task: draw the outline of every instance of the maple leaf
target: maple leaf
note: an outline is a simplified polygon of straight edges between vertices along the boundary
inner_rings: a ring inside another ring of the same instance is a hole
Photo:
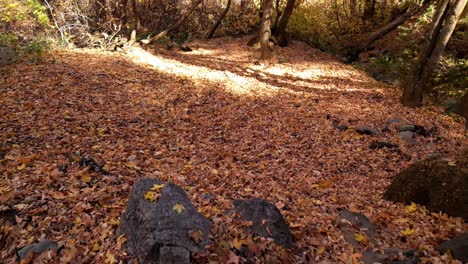
[[[144,196],[145,199],[152,202],[155,202],[156,198],[156,193],[153,191],[148,191]]]
[[[22,169],[26,168],[26,164],[24,163],[20,164],[22,165],[17,166],[17,170],[24,170]]]
[[[239,239],[235,238],[232,242],[231,240],[231,246],[237,249],[238,250],[240,250],[242,246],[243,245],[247,245],[247,241],[244,239]]]
[[[322,246],[318,248],[316,252],[316,255],[320,255],[324,253],[326,249],[324,249],[326,248]]]
[[[203,236],[203,231],[199,230],[193,232],[191,232],[190,235],[189,235],[192,240],[197,244],[202,240]]]
[[[227,260],[226,259],[226,264],[238,264],[240,260],[240,257],[233,252],[231,251],[229,251],[229,256]]]
[[[173,210],[177,212],[180,214],[185,210],[185,207],[181,204],[177,203],[172,207],[172,211]]]
[[[151,191],[159,191],[166,185],[164,184],[154,184],[153,187],[150,188]]]
[[[117,249],[120,250],[122,249],[122,247],[124,244],[126,240],[125,236],[123,234],[121,235],[117,238]]]
[[[366,242],[367,240],[365,235],[361,233],[356,233],[354,236],[356,241],[357,241],[362,244]]]
[[[98,242],[95,242],[92,247],[92,251],[96,252],[100,250],[101,247]]]
[[[411,203],[411,205],[407,206],[406,205],[406,209],[405,207],[407,213],[412,213],[416,211],[417,209],[417,205],[415,203]]]
[[[115,257],[111,252],[107,252],[106,255],[105,263],[108,264],[114,264],[116,262]]]
[[[413,229],[406,228],[405,230],[401,231],[401,234],[404,236],[410,236],[414,234],[415,232],[415,230]]]
[[[81,180],[86,183],[87,183],[91,182],[92,178],[88,175],[90,174],[84,174],[81,176]]]

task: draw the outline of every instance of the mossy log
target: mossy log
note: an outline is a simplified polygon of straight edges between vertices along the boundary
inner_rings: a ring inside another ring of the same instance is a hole
[[[449,157],[445,156],[433,157],[416,163],[401,172],[396,176],[384,195],[385,199],[397,202],[409,203],[413,202],[425,206],[429,211],[436,212],[443,212],[455,217],[461,217],[468,221],[468,150],[456,157]]]

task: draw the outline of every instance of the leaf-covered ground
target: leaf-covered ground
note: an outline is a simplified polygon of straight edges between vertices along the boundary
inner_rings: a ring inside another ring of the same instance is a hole
[[[399,104],[397,90],[374,81],[364,73],[335,61],[331,56],[296,42],[287,48],[276,48],[276,64],[269,66],[255,64],[257,51],[245,46],[246,38],[199,42],[193,52],[169,51],[162,47],[144,50],[137,48],[127,53],[109,53],[82,50],[56,52],[52,61],[37,65],[24,63],[1,69],[0,95],[0,193],[1,211],[15,209],[17,225],[8,224],[5,217],[1,217],[0,258],[7,263],[14,262],[16,249],[43,239],[58,241],[63,248],[50,262],[99,263],[117,263],[128,259],[122,245],[125,238],[117,238],[115,232],[133,183],[146,176],[177,183],[187,190],[193,203],[212,220],[214,242],[206,256],[199,256],[199,261],[228,262],[309,262],[330,263],[353,262],[360,254],[344,241],[342,231],[333,223],[342,207],[367,215],[377,225],[377,238],[373,248],[382,249],[391,247],[412,248],[422,252],[424,262],[449,262],[434,250],[437,243],[467,229],[462,219],[428,213],[423,207],[410,208],[382,200],[382,194],[396,172],[432,153],[455,153],[468,146],[462,121],[444,115],[442,109],[431,107],[408,109]],[[270,241],[250,237],[243,232],[242,224],[223,214],[231,208],[233,199],[264,198],[277,205],[290,225],[298,247],[290,251],[281,250]],[[394,130],[374,136],[358,135],[351,127],[365,124],[381,131],[389,120],[397,116],[434,131],[429,137],[417,136],[412,144],[402,141]],[[256,244],[258,255],[248,260],[237,257],[236,250],[245,241]],[[92,156],[111,176],[79,166],[78,160]],[[398,144],[400,151],[389,149],[373,150],[368,147],[375,140]],[[333,121],[349,126],[350,130],[340,131],[333,127]],[[206,199],[206,194],[212,195],[216,199]]]

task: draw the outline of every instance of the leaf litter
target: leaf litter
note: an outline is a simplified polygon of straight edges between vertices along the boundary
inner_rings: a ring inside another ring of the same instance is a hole
[[[157,178],[165,182],[171,181],[183,187],[199,211],[211,218],[213,242],[207,253],[195,256],[199,262],[240,263],[299,263],[303,262],[336,263],[357,261],[361,252],[346,243],[340,230],[333,223],[342,208],[366,214],[377,226],[375,248],[413,248],[423,253],[422,261],[428,263],[448,261],[436,252],[435,246],[441,241],[466,230],[467,224],[460,219],[432,213],[416,205],[393,204],[382,199],[382,194],[396,172],[432,153],[456,153],[467,147],[466,133],[460,121],[444,115],[441,108],[430,106],[419,109],[405,108],[398,103],[398,89],[374,81],[364,73],[334,60],[331,56],[297,42],[286,48],[276,48],[275,64],[268,66],[254,64],[258,51],[245,46],[246,38],[224,38],[207,42],[199,41],[195,50],[189,53],[168,51],[158,45],[146,50],[136,48],[126,53],[109,53],[93,50],[58,51],[54,55],[54,61],[41,64],[15,64],[1,71],[0,96],[0,168],[2,180],[0,184],[0,212],[16,208],[16,225],[1,219],[0,242],[0,258],[9,263],[16,261],[15,252],[20,248],[44,239],[58,242],[61,249],[49,262],[76,262],[117,263],[128,260],[124,247],[125,238],[115,234],[133,182],[144,177]],[[295,250],[284,250],[268,239],[253,237],[244,231],[249,224],[223,213],[232,208],[232,200],[259,197],[277,204],[291,227],[297,246]],[[381,130],[394,117],[404,118],[426,128],[436,128],[436,136],[416,137],[413,143],[402,142],[397,133],[380,133],[375,136],[359,135],[351,129],[362,124]],[[369,145],[376,140],[398,144],[400,151],[369,149]],[[343,132],[334,127],[336,121],[351,128]],[[157,186],[147,198],[152,201],[160,190]],[[366,237],[357,232],[356,239],[365,245]],[[185,208],[175,205],[174,210],[181,214]],[[189,235],[197,242],[199,235],[195,232]]]

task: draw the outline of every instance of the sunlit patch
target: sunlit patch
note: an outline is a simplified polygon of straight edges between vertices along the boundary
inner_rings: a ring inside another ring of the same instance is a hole
[[[168,54],[158,54],[157,50],[153,53],[140,48],[132,49],[129,54],[134,63],[148,65],[157,70],[169,74],[191,79],[195,83],[215,83],[229,92],[238,95],[275,96],[279,93],[283,94],[302,95],[309,93],[314,93],[314,90],[339,90],[367,92],[375,92],[375,87],[369,89],[369,80],[359,74],[353,69],[338,63],[322,62],[314,59],[314,54],[308,54],[299,60],[289,57],[287,53],[282,55],[281,62],[266,66],[256,63],[257,50],[251,48],[214,42],[209,44],[199,43],[193,45],[197,47],[191,52],[172,52]],[[342,79],[352,77],[359,82],[367,83],[367,86],[356,83],[349,85],[339,84]],[[230,68],[228,63],[236,63],[235,68]],[[227,65],[222,65],[225,59]]]

